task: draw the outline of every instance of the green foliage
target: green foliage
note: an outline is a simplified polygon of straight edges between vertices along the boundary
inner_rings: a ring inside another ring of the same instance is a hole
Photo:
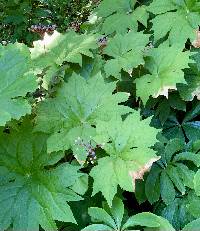
[[[82,174],[77,172],[80,167],[71,165],[67,163],[60,164],[55,167],[53,165],[59,161],[55,154],[49,155],[46,150],[46,135],[39,133],[33,133],[30,122],[26,122],[25,124],[18,127],[19,131],[11,131],[10,134],[1,134],[0,157],[0,177],[1,181],[0,186],[0,205],[2,209],[0,217],[0,226],[2,230],[7,229],[12,222],[13,226],[13,230],[17,230],[21,229],[25,230],[39,230],[39,223],[44,230],[56,229],[56,224],[54,220],[76,223],[75,219],[69,206],[65,201],[74,201],[82,199],[70,188]]]
[[[134,9],[136,2],[135,0],[134,1],[126,0],[116,0],[115,4],[114,5],[112,0],[105,0],[103,1],[102,1],[97,9],[97,16],[101,17],[102,21],[100,26],[101,30],[100,28],[101,33],[110,34],[114,32],[122,34],[125,34],[129,28],[130,29],[136,31],[137,31],[138,26],[138,22],[142,23],[145,27],[147,25],[148,15],[148,14],[145,7],[144,6],[138,7]]]
[[[118,198],[114,198],[112,205],[108,212],[105,210],[101,208],[93,207],[89,208],[88,212],[94,222],[102,222],[102,224],[96,224],[90,225],[82,230],[83,231],[90,231],[103,230],[107,231],[108,230],[117,230],[121,231],[129,229],[128,228],[141,226],[144,227],[149,227],[144,230],[151,230],[149,229],[148,228],[154,228],[154,230],[173,231],[174,231],[173,227],[169,224],[169,222],[161,217],[155,215],[147,212],[142,213],[129,217],[126,221],[124,218],[124,205],[122,201]]]
[[[151,202],[149,203],[154,203],[159,200],[160,195],[165,204],[169,205],[175,200],[176,196],[176,191],[182,195],[186,195],[186,187],[194,190],[194,185],[193,181],[195,174],[195,167],[191,167],[191,163],[199,167],[200,165],[200,155],[191,149],[187,147],[182,139],[173,139],[164,144],[159,144],[158,148],[158,152],[161,156],[161,158],[152,168],[148,176],[146,181],[145,188],[147,199]]]
[[[95,142],[106,144],[102,147],[110,157],[105,157],[98,160],[98,165],[93,168],[90,174],[94,179],[93,195],[100,191],[101,191],[110,206],[112,205],[112,201],[114,196],[117,192],[117,185],[119,184],[122,189],[129,191],[135,191],[135,179],[142,179],[144,172],[148,170],[155,161],[160,158],[155,155],[154,151],[149,148],[155,143],[157,131],[149,126],[149,120],[140,121],[140,117],[138,112],[134,112],[131,116],[130,114],[123,122],[121,119],[117,118],[108,122],[99,122],[97,125],[97,135],[95,138]],[[123,131],[123,137],[121,137],[121,131]],[[102,176],[106,180],[102,181]],[[120,171],[116,170],[120,167]],[[130,123],[132,125],[130,128]]]
[[[26,0],[3,0],[0,4],[0,30],[1,28],[0,42],[5,41],[9,41],[14,42],[16,41],[25,43],[31,45],[33,41],[40,36],[34,33],[29,30],[31,26],[40,23],[45,25],[52,24],[56,24],[60,32],[65,32],[67,28],[71,27],[71,23],[74,22],[80,24],[86,20],[88,16],[90,11],[95,5],[94,3],[91,4],[89,0],[68,0],[64,1],[58,0],[30,0],[32,1]]]
[[[0,230],[67,230],[71,231],[90,230],[172,230],[198,230],[200,215],[200,97],[199,82],[200,70],[200,33],[198,29],[200,18],[200,3],[196,0],[144,0],[134,1],[124,0],[80,1],[76,0],[62,1],[9,0],[6,4],[0,2],[1,35],[0,40],[11,40],[0,47],[0,169]],[[39,22],[45,24],[57,24],[58,29],[52,33],[46,33],[39,38],[27,30],[31,25]],[[66,29],[76,21],[78,28],[73,28],[78,32]]]
[[[178,43],[179,44],[184,45],[188,38],[192,43],[195,38],[195,30],[199,27],[200,13],[200,8],[199,4],[197,0],[188,0],[184,1],[174,0],[166,0],[165,2],[161,0],[155,0],[149,5],[147,10],[151,12],[157,16],[152,20],[153,26],[152,28],[154,32],[154,36],[155,42],[167,35],[169,31],[169,40],[170,44]]]
[[[132,72],[132,69],[135,68],[141,64],[144,64],[143,53],[143,51],[149,40],[149,36],[142,33],[139,33],[131,32],[125,35],[118,34],[109,42],[107,46],[104,50],[104,54],[105,54],[114,58],[112,59],[107,61],[105,65],[105,71],[107,76],[111,75],[115,77],[120,79],[120,73],[121,69],[122,69],[127,72]]]
[[[42,80],[43,84],[42,84],[45,89],[48,89],[49,84],[51,80],[52,80],[54,76],[61,75],[62,72],[60,66],[66,62],[75,63],[82,65],[82,54],[89,57],[93,57],[91,50],[97,48],[97,44],[96,42],[97,36],[93,35],[88,36],[86,35],[79,35],[72,31],[71,31],[65,35],[59,34],[61,33],[55,32],[51,37],[47,34],[45,35],[43,40],[40,40],[33,42],[34,46],[35,47],[30,49],[33,62],[36,72],[41,73],[43,77]]]
[[[4,126],[6,123],[12,119],[20,119],[20,117],[26,115],[27,113],[31,114],[31,106],[25,98],[22,98],[29,92],[34,92],[37,88],[36,76],[34,76],[32,69],[31,59],[29,49],[24,45],[16,43],[17,44],[11,44],[7,46],[0,46],[0,66],[1,70],[0,75],[1,80],[0,99],[0,108],[1,106],[0,112],[1,116],[0,121],[0,126]]]
[[[146,103],[149,97],[152,96],[156,98],[160,95],[164,95],[164,96],[168,97],[168,91],[171,89],[176,89],[176,83],[185,83],[184,74],[183,69],[188,67],[188,63],[191,62],[189,58],[191,54],[187,51],[182,53],[182,47],[178,45],[174,45],[170,46],[166,43],[161,44],[158,48],[152,48],[147,54],[148,57],[145,68],[146,67],[150,73],[150,74],[145,75],[136,80],[137,96],[141,97],[142,101]],[[162,62],[159,61],[162,60]]]
[[[37,122],[37,130],[53,133],[53,134],[48,140],[48,152],[63,150],[63,151],[72,148],[76,157],[80,161],[85,161],[86,155],[83,151],[79,156],[76,152],[78,148],[75,141],[80,137],[84,140],[91,140],[96,132],[94,127],[97,123],[97,121],[109,121],[116,113],[119,115],[125,114],[131,111],[129,108],[118,104],[127,100],[127,95],[124,93],[120,93],[112,94],[117,84],[113,82],[106,84],[103,79],[100,73],[87,81],[80,76],[73,74],[67,83],[64,83],[57,93],[56,97],[42,102],[38,109]],[[46,113],[48,113],[48,118],[46,117]]]

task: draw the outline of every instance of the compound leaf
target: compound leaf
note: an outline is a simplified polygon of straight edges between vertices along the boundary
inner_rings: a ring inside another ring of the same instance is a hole
[[[142,226],[150,228],[154,228],[153,230],[171,231],[175,231],[171,224],[165,219],[154,214],[148,212],[144,212],[135,215],[129,218],[125,224],[124,223],[123,230],[125,230],[130,227],[138,226]],[[149,229],[144,229],[147,230]]]

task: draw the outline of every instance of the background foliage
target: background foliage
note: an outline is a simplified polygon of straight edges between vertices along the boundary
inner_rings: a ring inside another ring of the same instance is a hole
[[[66,1],[58,0],[55,1],[51,0],[9,0],[7,1],[1,1],[0,6],[0,24],[1,34],[0,41],[9,41],[13,42],[17,41],[25,43],[31,45],[31,42],[39,38],[36,34],[31,33],[28,29],[33,25],[41,23],[45,25],[50,24],[54,24],[58,26],[58,31],[65,32],[70,27],[73,22],[79,24],[86,20],[90,12],[95,5],[96,4],[87,0],[64,0]]]

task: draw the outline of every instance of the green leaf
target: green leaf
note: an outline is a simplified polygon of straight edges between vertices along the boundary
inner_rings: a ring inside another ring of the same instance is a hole
[[[164,156],[167,163],[171,162],[172,160],[173,155],[177,152],[179,152],[183,150],[185,146],[185,143],[183,139],[180,139],[176,138],[171,140],[170,140],[165,147]]]
[[[200,196],[200,170],[198,170],[194,177],[194,189],[195,191],[197,196]]]
[[[14,230],[39,230],[39,224],[45,230],[57,230],[55,220],[76,223],[75,219],[69,206],[65,201],[76,201],[82,198],[70,189],[70,188],[82,174],[78,173],[79,167],[70,165],[69,163],[59,164],[55,167],[47,167],[50,161],[53,157],[46,152],[46,137],[44,134],[36,133],[32,133],[32,127],[30,123],[26,125],[20,126],[20,132],[11,131],[10,134],[1,134],[0,145],[0,178],[5,180],[0,183],[0,206],[2,210],[0,216],[0,229],[3,230],[7,229],[12,224]]]
[[[112,218],[104,209],[95,207],[90,207],[88,210],[88,212],[92,219],[93,218],[95,220],[103,222],[107,225],[113,228],[114,229],[116,229],[116,225],[114,220]]]
[[[115,163],[111,158],[107,157],[104,157],[106,158],[101,158],[98,162],[98,166],[93,167],[92,172],[91,170],[90,174],[94,179],[93,190],[93,194],[91,195],[95,195],[97,192],[101,191],[104,196],[106,199],[110,207],[112,205],[112,201],[114,197],[117,192],[117,186],[119,182],[117,175],[115,171],[115,168],[119,166],[114,166],[118,163]],[[123,171],[127,171],[127,170],[123,165]],[[120,166],[121,171],[122,170],[122,166]],[[131,182],[127,182],[130,184],[131,184]],[[104,179],[103,181],[101,180]]]
[[[161,174],[160,179],[160,183],[161,195],[162,199],[165,203],[165,204],[169,205],[168,204],[172,203],[175,198],[175,190],[172,182],[169,177],[165,171],[164,170]]]
[[[149,170],[152,164],[160,158],[154,154],[156,153],[150,148],[156,141],[157,130],[149,126],[150,120],[140,120],[139,112],[135,112],[130,115],[123,121],[118,117],[113,119],[109,122],[99,122],[97,125],[97,134],[94,139],[97,143],[104,144],[103,148],[109,156],[98,160],[98,165],[92,168],[90,175],[94,178],[93,195],[100,191],[104,195],[110,207],[112,205],[112,200],[117,191],[118,183],[122,189],[129,191],[134,191],[136,179],[142,179],[145,172]],[[120,131],[124,131],[122,137]]]
[[[199,153],[200,149],[200,140],[195,140],[197,141],[192,142],[191,151],[194,153]]]
[[[31,71],[31,64],[29,48],[22,44],[16,43],[14,44],[10,44],[6,46],[0,46],[0,77],[1,81],[0,94],[0,115],[1,113],[0,122],[0,126],[4,126],[6,123],[12,119],[20,119],[20,117],[31,113],[31,107],[27,100],[24,98],[28,92],[33,92],[36,90],[37,86],[36,78]]]
[[[122,222],[124,214],[124,205],[121,199],[120,199],[116,197],[113,199],[112,208],[110,209],[113,217],[115,221],[117,228],[118,229],[122,228],[121,227]]]
[[[178,90],[182,99],[186,101],[192,101],[196,96],[199,101],[200,97],[200,74],[199,70],[196,69],[198,68],[193,68],[191,67],[190,69],[186,69],[185,72],[185,79],[187,83],[188,84],[178,84]]]
[[[97,36],[93,35],[79,35],[75,32],[71,31],[65,34],[61,34],[55,31],[52,35],[45,34],[43,40],[40,40],[33,42],[34,46],[35,47],[30,49],[31,53],[31,57],[35,66],[35,69],[40,73],[45,72],[44,80],[47,80],[43,83],[43,87],[48,86],[50,80],[56,75],[59,70],[60,66],[65,62],[76,63],[82,66],[82,55],[84,55],[93,58],[93,53],[90,51],[97,48]]]
[[[199,115],[200,109],[200,105],[198,102],[192,109],[191,111],[187,112],[187,113],[183,121],[183,122],[182,126],[185,132],[185,133],[189,140],[193,140],[194,141],[199,139],[200,133],[200,121],[197,120],[196,122],[195,118]]]
[[[184,185],[192,189],[194,188],[193,178],[194,179],[195,172],[189,169],[186,165],[179,163],[177,165],[176,163],[176,167],[179,174],[183,181]]]
[[[168,139],[172,139],[176,138],[185,140],[183,139],[185,139],[184,131],[183,133],[184,129],[185,128],[183,128],[181,123],[176,116],[175,112],[174,114],[173,112],[169,117],[168,119],[163,126],[163,135]]]
[[[170,111],[170,106],[168,100],[164,99],[158,106],[156,112],[156,114],[160,115],[159,116],[159,120],[160,120],[163,125],[164,123],[167,119],[169,117]]]
[[[48,152],[63,150],[66,150],[72,148],[77,159],[81,162],[86,160],[87,156],[83,149],[79,152],[80,145],[78,145],[74,142],[79,138],[85,142],[89,142],[95,134],[95,128],[97,121],[106,121],[111,119],[116,113],[120,115],[130,112],[132,109],[118,104],[127,100],[128,96],[126,93],[118,93],[112,94],[116,87],[116,82],[105,83],[103,77],[99,74],[90,79],[86,80],[80,76],[73,74],[67,83],[63,83],[61,87],[57,93],[56,97],[52,99],[48,99],[40,104],[37,115],[36,122],[37,125],[36,129],[40,131],[52,133],[52,135],[48,140]]]
[[[154,0],[147,9],[149,11],[157,16],[153,19],[152,19],[154,35],[155,41],[157,41],[165,36],[169,33],[169,40],[170,44],[178,43],[184,46],[184,45],[188,38],[192,43],[196,36],[195,30],[198,28],[200,18],[200,14],[195,6],[197,3],[196,1],[192,1],[192,8],[186,1],[182,1],[179,4],[178,1],[168,0],[164,2],[161,0]]]
[[[141,6],[134,9],[134,4],[135,6],[136,1],[124,0],[116,0],[115,4],[114,5],[112,0],[103,0],[99,5],[96,11],[97,11],[97,16],[102,17],[103,17],[102,24],[101,33],[104,34],[111,34],[114,32],[124,34],[130,29],[136,31],[137,31],[138,27],[138,22],[142,23],[145,26],[147,26],[148,14],[145,6]]]
[[[137,226],[141,226],[145,227],[154,228],[154,230],[171,231],[175,231],[174,229],[169,222],[165,219],[161,217],[155,215],[151,213],[145,212],[143,212],[135,215],[129,218],[122,228],[122,230],[126,230],[127,228]],[[147,230],[149,229],[144,229]]]
[[[182,195],[184,195],[186,191],[185,186],[178,171],[176,167],[172,166],[168,167],[166,171],[171,180],[174,184],[176,188],[180,191]]]
[[[188,200],[189,198],[188,202],[189,202],[187,206],[188,208],[188,210],[193,217],[194,218],[199,218],[200,214],[200,199],[196,192],[197,191],[191,191],[188,196],[189,197]]]
[[[129,73],[130,72],[140,64],[144,64],[143,55],[143,51],[146,45],[148,44],[149,40],[149,35],[146,35],[141,32],[135,33],[137,32],[130,32],[125,35],[117,34],[108,44],[104,50],[104,54],[106,54],[114,58],[109,60],[105,64],[104,68],[107,76],[111,75],[119,79],[121,78],[120,75],[121,70],[123,70]]]
[[[168,220],[176,230],[182,230],[183,227],[194,219],[194,217],[189,213],[188,208],[189,199],[187,195],[186,195],[183,197],[177,198],[170,204],[162,209],[162,211],[159,211],[159,215]],[[157,207],[156,211],[160,210]],[[162,205],[161,206],[162,208]]]
[[[112,206],[110,209],[108,206],[109,215],[104,209],[96,207],[90,207],[88,211],[89,211],[89,215],[91,216],[93,222],[102,222],[109,226],[110,227],[112,227],[112,230],[116,230],[121,228],[121,223],[123,218],[124,212],[124,206],[122,200],[116,197],[115,197],[113,201]],[[112,217],[110,215],[111,213]],[[87,227],[84,229],[85,230]]]
[[[164,125],[163,130],[164,135],[169,139],[178,138],[185,139],[185,135],[186,136],[188,140],[192,140],[194,141],[199,139],[200,135],[200,123],[196,118],[198,115],[200,111],[200,105],[199,103],[197,104],[192,109],[192,110],[187,112],[185,118],[182,119],[182,122],[179,121],[176,117],[175,113],[170,116]]]
[[[116,0],[115,4],[110,0],[105,0],[101,2],[98,7],[96,11],[97,11],[97,14],[101,17],[106,17],[116,12],[116,11],[119,12],[127,12],[131,9],[131,5],[130,0]]]
[[[159,200],[160,196],[160,174],[162,170],[161,168],[155,165],[153,165],[149,174],[147,177],[145,184],[145,192],[149,202],[152,204]]]
[[[192,161],[198,168],[200,165],[200,155],[198,154],[197,154],[190,152],[183,152],[178,154],[174,157],[174,161],[178,161],[183,160]]]
[[[83,229],[81,230],[84,231],[98,231],[96,230],[101,231],[108,231],[106,230],[110,231],[108,230],[114,230],[112,228],[106,225],[100,224],[93,224],[91,225],[90,225],[86,227]]]
[[[172,108],[177,110],[186,111],[186,103],[182,100],[181,99],[179,95],[179,93],[178,95],[175,91],[174,93],[172,92],[169,96],[168,101],[169,99],[169,103]]]
[[[183,231],[198,231],[200,226],[200,218],[198,219],[197,219],[191,222],[185,226],[182,230]]]
[[[191,54],[187,51],[182,53],[183,48],[176,44],[171,46],[167,45],[167,42],[162,44],[157,48],[151,48],[147,54],[148,57],[145,66],[150,73],[146,75],[140,77],[135,80],[136,84],[137,91],[136,92],[137,96],[141,98],[144,103],[146,103],[149,97],[152,96],[156,99],[159,95],[163,95],[168,97],[168,93],[172,88],[172,90],[177,89],[176,84],[179,83],[186,83],[184,78],[184,74],[183,69],[188,68],[188,63],[193,61],[189,59]]]
[[[138,203],[140,204],[144,203],[147,199],[147,197],[145,193],[145,183],[146,179],[142,180],[136,180],[135,187],[135,196]],[[144,177],[145,179],[145,176]]]
[[[168,205],[174,201],[176,190],[175,192],[175,187],[183,196],[186,192],[186,186],[193,189],[193,180],[194,176],[193,165],[189,168],[185,165],[190,161],[195,162],[195,165],[198,165],[198,155],[191,152],[180,152],[186,149],[186,145],[184,140],[178,139],[173,139],[168,141],[164,141],[163,143],[159,143],[155,146],[155,150],[158,150],[158,155],[161,154],[161,159],[155,164],[153,166],[147,178],[145,186],[146,195],[150,203],[153,203],[159,200],[160,194],[163,201]]]
[[[76,181],[71,188],[72,188],[72,190],[80,195],[84,195],[88,189],[88,176],[89,175],[85,174],[83,175],[76,180]]]

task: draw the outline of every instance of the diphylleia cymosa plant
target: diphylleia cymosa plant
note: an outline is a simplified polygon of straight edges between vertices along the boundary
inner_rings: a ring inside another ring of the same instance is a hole
[[[31,47],[17,42],[0,45],[0,209],[0,230],[23,230],[32,231],[47,230],[91,231],[104,230],[152,230],[173,231],[177,230],[188,231],[199,230],[200,224],[200,120],[200,58],[199,45],[200,4],[198,0],[102,0],[97,3],[87,22],[81,25],[78,33],[70,29],[62,33],[45,25],[41,28],[32,27],[32,32],[40,29],[41,39],[33,42]]]

